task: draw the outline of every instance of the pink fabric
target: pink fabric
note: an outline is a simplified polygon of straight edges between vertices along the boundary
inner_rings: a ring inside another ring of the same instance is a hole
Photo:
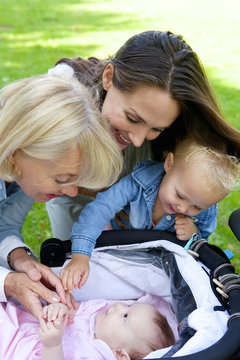
[[[38,321],[28,313],[11,302],[7,302],[6,308],[4,304],[0,304],[0,359],[9,360],[37,360],[41,359],[41,343],[38,336],[39,328]],[[63,347],[66,360],[116,360],[109,347],[102,341],[93,339],[94,331],[94,322],[96,314],[100,311],[106,310],[109,306],[109,302],[98,300],[93,300],[81,304],[74,319],[74,325],[67,326],[63,339]]]
[[[10,301],[6,304],[0,302],[0,359],[9,360],[41,360],[41,343],[39,339],[39,325],[37,320],[27,312]],[[116,360],[112,352],[106,343],[100,340],[94,339],[95,316],[101,311],[106,311],[109,306],[116,301],[108,301],[96,299],[81,303],[74,319],[74,325],[67,325],[63,338],[63,347],[65,360]],[[177,322],[167,303],[163,299],[159,297],[147,294],[137,301],[139,302],[153,304],[167,319],[174,332],[176,339],[177,327]],[[128,304],[132,304],[133,300],[123,301]]]
[[[12,302],[8,302],[5,308],[5,304],[1,303],[0,306],[0,359],[9,360],[36,360],[41,358],[41,347],[38,334],[39,328],[39,324],[35,318],[25,311],[19,308]]]
[[[111,302],[107,302],[103,300],[92,300],[85,302],[81,303],[78,311],[74,318],[74,326],[67,326],[64,336],[63,341],[63,345],[64,353],[66,360],[117,360],[106,343],[100,340],[94,340],[94,336],[95,318],[97,314],[101,311],[106,311],[108,308]]]

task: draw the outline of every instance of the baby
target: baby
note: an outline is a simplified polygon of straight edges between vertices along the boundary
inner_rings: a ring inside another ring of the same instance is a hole
[[[130,209],[129,214],[130,227],[136,229],[145,229],[164,230],[175,232],[178,239],[187,241],[195,233],[206,239],[216,229],[217,203],[223,199],[235,185],[240,173],[240,167],[237,158],[216,152],[200,145],[192,137],[187,137],[176,147],[175,151],[168,154],[164,163],[148,161],[137,164],[132,173],[122,179],[106,191],[98,194],[95,200],[86,206],[81,213],[78,223],[74,224],[71,236],[72,246],[72,259],[60,273],[64,288],[71,292],[73,288],[81,287],[86,281],[89,273],[89,259],[96,242],[106,224],[114,218],[115,214],[128,205]]]
[[[152,351],[171,346],[174,342],[174,335],[166,320],[155,307],[149,304],[134,302],[129,306],[122,302],[113,303],[111,306],[107,305],[100,300],[93,300],[80,305],[75,318],[75,330],[70,333],[70,342],[64,346],[62,339],[65,327],[68,321],[68,308],[63,304],[53,304],[46,306],[43,310],[43,314],[39,316],[40,326],[40,330],[39,335],[42,342],[42,360],[56,359],[60,360],[74,358],[74,353],[78,354],[78,359],[113,360],[133,360],[143,358]],[[92,335],[89,329],[89,322],[93,327]]]

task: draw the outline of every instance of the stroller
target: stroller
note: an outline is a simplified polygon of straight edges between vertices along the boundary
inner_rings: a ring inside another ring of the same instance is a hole
[[[89,279],[81,290],[81,300],[88,300],[94,298],[108,298],[113,300],[130,299],[136,299],[146,293],[163,298],[169,305],[176,317],[178,328],[178,336],[174,345],[166,349],[160,349],[150,354],[144,358],[155,360],[162,359],[169,360],[173,358],[181,360],[230,360],[240,359],[240,276],[236,274],[233,266],[223,251],[216,246],[210,244],[203,239],[194,240],[188,250],[184,248],[187,242],[179,241],[173,233],[163,231],[141,230],[104,231],[99,238],[91,258],[91,269]],[[71,249],[70,240],[62,241],[55,239],[48,239],[41,246],[40,257],[42,263],[55,268],[56,274],[65,261],[70,255]],[[232,213],[229,219],[229,225],[236,237],[240,240],[240,208]]]

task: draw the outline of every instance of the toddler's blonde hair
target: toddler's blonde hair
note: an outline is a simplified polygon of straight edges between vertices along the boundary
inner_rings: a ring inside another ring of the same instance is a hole
[[[189,136],[182,141],[178,143],[174,152],[175,159],[182,159],[186,163],[192,166],[195,166],[201,176],[204,172],[204,180],[206,187],[206,191],[216,191],[214,192],[230,191],[234,188],[240,175],[240,162],[236,157],[225,154],[214,150],[208,147],[203,146],[198,143],[195,139]]]

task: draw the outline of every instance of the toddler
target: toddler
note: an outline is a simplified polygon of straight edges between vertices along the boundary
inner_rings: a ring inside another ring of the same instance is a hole
[[[206,239],[216,229],[217,203],[225,197],[234,186],[239,176],[240,168],[237,158],[220,153],[200,145],[192,137],[188,137],[176,146],[174,153],[170,152],[163,163],[149,161],[138,163],[131,174],[125,177],[106,191],[98,194],[95,200],[82,211],[78,222],[74,224],[71,236],[72,246],[72,259],[60,274],[64,288],[71,292],[73,287],[80,287],[86,282],[89,272],[89,259],[96,242],[106,224],[114,218],[115,214],[127,205],[129,206],[129,217],[130,227],[136,229],[145,229],[164,230],[175,232],[178,239],[187,241],[195,233]]]

